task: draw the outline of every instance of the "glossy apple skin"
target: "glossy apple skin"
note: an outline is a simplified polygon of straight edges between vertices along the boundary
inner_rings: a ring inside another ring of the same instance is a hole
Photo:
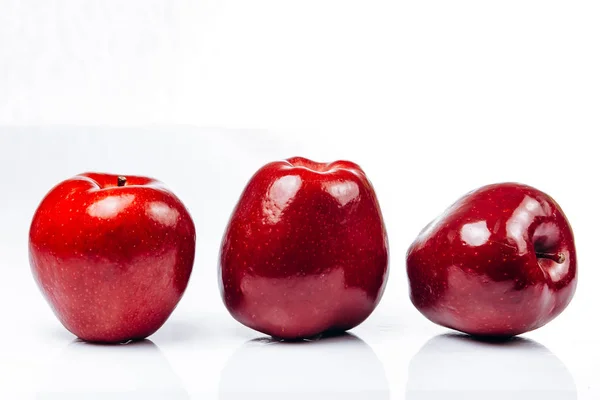
[[[539,328],[553,319],[567,307],[575,292],[577,280],[577,262],[573,234],[569,223],[559,205],[548,195],[531,187],[514,183],[503,183],[483,187],[464,196],[424,229],[409,249],[407,255],[407,268],[412,302],[421,313],[435,323],[473,335],[492,336],[513,336]],[[559,260],[559,253],[565,260]]]
[[[285,339],[299,339],[312,337],[324,333],[341,332],[357,326],[371,314],[382,296],[388,276],[388,248],[386,231],[378,202],[372,186],[359,166],[349,161],[338,161],[327,164],[296,157],[264,165],[250,180],[233,212],[222,242],[219,267],[220,289],[225,305],[234,318],[246,326],[275,337]]]
[[[195,254],[195,228],[190,215],[180,200],[159,182],[145,177],[127,176],[125,186],[117,186],[118,179],[116,175],[85,173],[64,181],[53,188],[42,201],[34,215],[29,233],[29,252],[31,268],[35,279],[57,317],[68,330],[85,341],[110,343],[142,339],[152,334],[163,325],[183,295],[191,273]]]

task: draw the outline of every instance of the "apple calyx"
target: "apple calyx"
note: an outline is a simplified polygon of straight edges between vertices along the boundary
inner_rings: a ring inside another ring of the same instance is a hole
[[[117,186],[120,187],[125,186],[126,182],[127,182],[127,178],[124,176],[118,176],[117,179]]]
[[[550,253],[536,252],[536,257],[538,258],[542,258],[549,259],[557,263],[561,264],[565,262],[566,258],[566,257],[563,252],[555,253]]]

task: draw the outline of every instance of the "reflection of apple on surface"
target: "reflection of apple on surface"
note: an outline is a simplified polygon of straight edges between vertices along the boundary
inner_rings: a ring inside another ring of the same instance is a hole
[[[435,400],[439,399],[452,400],[531,400],[535,399],[554,400],[573,400],[577,398],[577,390],[572,376],[563,363],[545,347],[532,340],[519,337],[512,338],[507,341],[483,342],[462,334],[445,334],[430,339],[413,358],[410,363],[406,394],[407,400]]]
[[[349,330],[364,321],[372,312],[382,296],[388,276],[388,253],[387,238],[382,216],[374,190],[361,167],[345,160],[324,164],[297,157],[264,165],[250,180],[233,212],[222,242],[219,269],[220,288],[225,305],[235,319],[247,326],[272,336],[287,339],[307,338],[326,332],[337,332]]]
[[[83,340],[98,342],[120,342],[144,338],[155,332],[168,318],[184,293],[193,266],[195,247],[195,229],[191,218],[181,201],[158,181],[142,177],[88,173],[76,176],[57,185],[44,198],[35,213],[30,229],[29,242],[30,262],[35,279],[54,312],[66,328]]]
[[[145,340],[124,345],[112,346],[86,343],[78,340],[69,344],[50,365],[38,388],[37,399],[169,399],[178,400],[190,398],[179,378],[170,366],[168,361],[157,346],[149,340]]]
[[[388,384],[383,366],[373,350],[362,340],[350,333],[308,342],[281,342],[265,338],[248,341],[232,355],[222,372],[219,387],[220,399],[259,399],[263,400],[276,399],[302,400],[309,399],[377,400],[389,399],[389,391]]]
[[[500,336],[512,336],[536,329],[551,321],[565,309],[574,295],[577,279],[577,263],[572,230],[561,208],[550,196],[531,187],[519,184],[506,183],[486,186],[465,195],[423,230],[409,249],[407,256],[407,268],[412,302],[421,313],[437,324],[475,335]]]

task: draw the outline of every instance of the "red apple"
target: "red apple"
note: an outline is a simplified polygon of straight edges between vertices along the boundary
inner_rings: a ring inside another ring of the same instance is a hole
[[[572,230],[561,208],[550,196],[529,186],[513,183],[502,183],[483,187],[464,196],[424,229],[408,250],[407,267],[412,302],[421,313],[437,324],[474,335],[505,336],[516,335],[539,328],[553,319],[565,309],[574,295],[577,279],[576,254]]]
[[[29,243],[30,262],[35,279],[56,315],[66,328],[83,340],[95,342],[120,342],[145,338],[155,332],[167,319],[181,298],[187,285],[193,265],[195,250],[195,229],[192,219],[181,201],[158,181],[143,177],[87,173],[76,176],[57,185],[44,198],[36,211],[30,228]]]
[[[250,180],[233,212],[222,242],[219,270],[220,288],[225,305],[234,318],[243,324],[261,332],[283,339],[297,339],[311,337],[322,333],[341,332],[357,326],[371,314],[382,296],[388,275],[388,249],[386,232],[375,192],[361,168],[352,162],[338,161],[327,164],[297,157],[264,165]]]

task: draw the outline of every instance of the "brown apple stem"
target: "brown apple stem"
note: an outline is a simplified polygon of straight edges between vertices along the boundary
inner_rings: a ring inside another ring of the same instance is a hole
[[[125,185],[127,181],[126,177],[122,176],[118,176],[117,181],[117,186],[121,187]]]
[[[536,252],[537,259],[538,258],[544,258],[552,260],[557,263],[561,264],[565,261],[566,257],[565,257],[564,253],[560,252],[561,253],[548,253]]]

